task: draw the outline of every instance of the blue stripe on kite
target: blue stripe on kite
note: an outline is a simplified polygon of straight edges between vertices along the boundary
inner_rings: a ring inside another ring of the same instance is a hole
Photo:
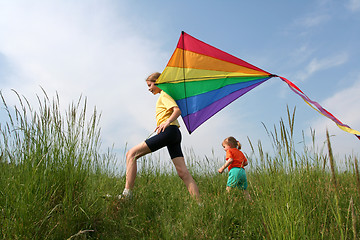
[[[269,79],[271,77],[266,77],[266,78],[254,80],[249,82],[244,82],[228,85],[218,89],[201,94],[187,98],[178,100],[176,101],[182,113],[182,117],[192,114],[206,107],[219,100],[232,93],[241,89],[246,88],[253,85],[261,83]]]
[[[229,104],[249,91],[263,83],[265,81],[263,81],[245,88],[243,88],[230,94],[208,106],[192,114],[183,117],[184,122],[190,134],[192,132],[204,122]]]

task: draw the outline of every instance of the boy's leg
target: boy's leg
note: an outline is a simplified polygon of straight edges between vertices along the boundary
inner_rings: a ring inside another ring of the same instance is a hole
[[[145,142],[143,142],[139,144],[130,149],[126,154],[126,180],[125,189],[127,189],[131,190],[134,186],[137,170],[137,165],[136,161],[138,158],[143,156],[151,152],[151,151]]]
[[[196,183],[191,175],[188,170],[185,164],[184,157],[177,157],[173,159],[172,159],[178,174],[185,184],[191,196],[197,199],[198,200],[200,200],[200,197],[198,187]]]

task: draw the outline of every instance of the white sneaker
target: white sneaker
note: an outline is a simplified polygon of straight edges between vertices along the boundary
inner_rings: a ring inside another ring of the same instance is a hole
[[[124,192],[120,195],[118,197],[119,200],[127,200],[132,199],[132,191],[130,189],[126,189],[126,188],[122,191]]]
[[[131,200],[133,196],[131,192],[127,194],[124,194],[124,193],[117,196],[118,199],[121,200]]]
[[[120,200],[124,201],[122,200],[128,200],[132,199],[132,193],[126,195],[124,194],[119,194],[121,195],[114,196],[110,194],[106,194],[102,196],[105,199],[109,199],[107,200],[113,199]]]

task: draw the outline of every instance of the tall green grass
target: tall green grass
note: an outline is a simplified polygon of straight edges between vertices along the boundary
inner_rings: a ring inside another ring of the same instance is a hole
[[[1,93],[3,107],[0,111],[6,111],[8,115],[8,121],[1,124],[1,137],[0,146],[1,156],[0,199],[1,215],[0,224],[3,239],[48,239],[55,235],[60,238],[66,238],[72,233],[81,229],[91,228],[99,214],[101,207],[97,198],[92,192],[98,192],[97,187],[103,185],[102,180],[107,168],[110,159],[99,154],[99,116],[95,110],[87,121],[86,116],[86,99],[82,99],[70,105],[65,113],[61,114],[58,95],[51,101],[44,92],[44,97],[38,97],[38,108],[36,112],[25,98],[14,92],[18,98],[18,104],[14,107],[9,107]]]
[[[356,239],[359,235],[360,180],[357,156],[345,156],[346,166],[337,166],[341,159],[334,159],[329,134],[326,144],[319,149],[315,142],[315,131],[311,131],[311,143],[305,142],[304,133],[294,133],[295,111],[287,110],[288,116],[286,121],[282,120],[271,131],[264,125],[270,140],[273,145],[273,153],[264,152],[261,140],[255,144],[249,139],[251,149],[244,149],[251,165],[246,168],[252,202],[245,199],[241,191],[235,190],[227,195],[225,188],[227,176],[215,173],[220,161],[213,156],[208,156],[203,159],[198,158],[191,149],[186,151],[186,162],[199,187],[202,199],[201,205],[192,199],[175,171],[164,171],[156,153],[139,160],[140,165],[133,200],[123,202],[112,199],[108,200],[101,197],[107,193],[114,195],[121,193],[126,177],[117,174],[113,167],[118,158],[111,150],[105,153],[100,152],[100,140],[99,115],[95,109],[88,114],[86,99],[81,98],[62,113],[58,96],[50,101],[45,92],[38,100],[36,110],[26,99],[15,92],[19,103],[14,107],[9,107],[2,94],[2,110],[8,114],[8,120],[1,122],[0,159],[0,238],[5,239]],[[294,138],[300,136],[304,140],[299,145]]]

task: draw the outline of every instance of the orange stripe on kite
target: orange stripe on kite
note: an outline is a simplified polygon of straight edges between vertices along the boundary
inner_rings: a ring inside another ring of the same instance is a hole
[[[252,69],[254,70],[263,72],[269,74],[271,74],[240,59],[208,44],[199,40],[184,32],[182,32],[181,36],[178,43],[177,48],[187,50],[198,53],[204,55],[210,56],[221,60],[233,63],[237,65]]]
[[[197,69],[209,70],[227,72],[238,72],[244,74],[264,76],[269,75],[265,72],[256,70],[242,66],[212,57],[204,55],[190,51],[177,48],[174,53],[167,66],[170,67],[188,68]]]

